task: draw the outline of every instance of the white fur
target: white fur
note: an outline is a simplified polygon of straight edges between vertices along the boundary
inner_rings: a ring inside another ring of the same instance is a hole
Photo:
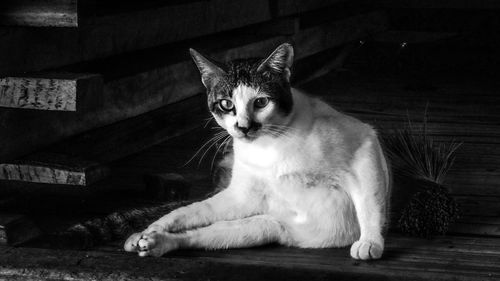
[[[375,132],[370,126],[337,111],[318,99],[311,98],[296,90],[292,90],[294,105],[292,113],[286,116],[278,116],[274,102],[258,112],[250,106],[253,100],[261,94],[258,89],[241,86],[234,90],[233,98],[238,114],[217,120],[234,138],[234,162],[231,182],[227,188],[211,198],[174,211],[159,220],[142,233],[131,236],[124,246],[129,251],[139,251],[140,255],[160,255],[177,248],[192,247],[209,249],[252,246],[275,242],[290,246],[315,248],[328,247],[339,247],[351,245],[351,257],[358,259],[381,258],[384,246],[382,232],[386,217],[386,206],[389,194],[389,177],[386,162]],[[262,122],[273,122],[291,127],[287,134],[279,137],[261,136],[249,142],[234,130],[235,122],[244,122],[250,120]],[[181,234],[170,233],[182,230],[189,230]]]

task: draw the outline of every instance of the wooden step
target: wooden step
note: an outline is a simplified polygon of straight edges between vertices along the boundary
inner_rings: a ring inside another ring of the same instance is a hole
[[[9,180],[30,182],[37,183],[45,183],[65,185],[69,185],[86,186],[103,179],[108,175],[108,169],[95,162],[84,160],[80,158],[54,153],[36,153],[15,161],[0,164],[0,180]]]
[[[83,101],[87,98],[95,99],[102,95],[102,76],[95,74],[57,73],[38,73],[25,75],[21,77],[8,77],[0,78],[0,107],[43,110],[66,111],[77,111],[77,108],[83,109]],[[89,104],[95,105],[94,101]]]
[[[78,2],[82,2],[79,0],[46,0],[42,1],[20,0],[3,0],[0,4],[0,25],[29,26],[41,26],[64,27],[74,27],[78,26]]]

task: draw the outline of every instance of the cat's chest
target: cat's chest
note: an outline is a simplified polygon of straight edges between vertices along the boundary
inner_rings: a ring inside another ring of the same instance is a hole
[[[273,176],[277,176],[303,170],[322,161],[322,155],[320,145],[316,144],[311,144],[307,139],[295,142],[282,142],[278,141],[263,143],[255,143],[245,144],[235,147],[235,159],[251,170],[263,174],[268,174]]]

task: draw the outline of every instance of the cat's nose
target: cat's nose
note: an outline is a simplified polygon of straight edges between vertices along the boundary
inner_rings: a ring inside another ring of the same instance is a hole
[[[249,131],[250,130],[250,126],[240,126],[237,124],[236,123],[236,128],[244,134],[246,135]]]

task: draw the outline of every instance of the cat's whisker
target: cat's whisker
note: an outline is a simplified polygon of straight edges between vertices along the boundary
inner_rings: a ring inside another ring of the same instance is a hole
[[[292,127],[279,126],[277,125],[266,125],[263,127],[263,131],[268,133],[275,137],[281,137],[292,138],[294,135],[295,134],[286,130]]]
[[[217,135],[220,135],[211,145],[207,147],[205,151],[200,158],[199,162],[198,163],[198,167],[200,166],[203,159],[210,149],[216,145],[217,145],[217,142],[224,138],[226,132],[222,132]]]
[[[283,137],[281,136],[287,137],[286,135],[282,134],[283,133],[277,130],[268,130],[267,132],[274,137],[278,138],[279,137]]]
[[[223,137],[225,132],[220,132],[216,134],[203,144],[195,153],[182,167],[184,167],[190,163],[206,146],[213,142],[215,142],[221,138],[219,137]]]
[[[212,147],[217,144],[217,142],[223,137],[218,137],[218,138],[212,141],[211,141],[210,145],[206,146],[198,162],[198,169],[205,156]],[[201,154],[201,151],[200,152]]]
[[[296,128],[284,125],[268,124],[264,126],[266,126],[272,128],[274,128],[282,130],[297,131],[297,129]]]
[[[205,118],[205,123],[203,127],[204,128],[206,128],[211,121],[215,119],[213,116],[211,117],[210,117],[206,119]]]
[[[211,172],[213,169],[214,163],[217,156],[220,150],[228,140],[231,136],[228,134],[223,140],[219,146],[218,146],[214,155],[212,159],[211,166]],[[222,152],[224,155],[224,150]]]
[[[263,128],[262,131],[267,134],[269,134],[274,137],[275,137],[279,136],[277,131],[271,128]]]
[[[225,147],[224,145],[223,153],[225,154],[227,150],[229,145],[230,145],[232,138],[230,135],[225,142]]]
[[[270,124],[265,126],[269,126],[267,127],[277,130],[284,134],[286,134],[291,137],[292,137],[297,134],[295,133],[299,130],[298,129],[288,126],[283,125],[279,125]]]

